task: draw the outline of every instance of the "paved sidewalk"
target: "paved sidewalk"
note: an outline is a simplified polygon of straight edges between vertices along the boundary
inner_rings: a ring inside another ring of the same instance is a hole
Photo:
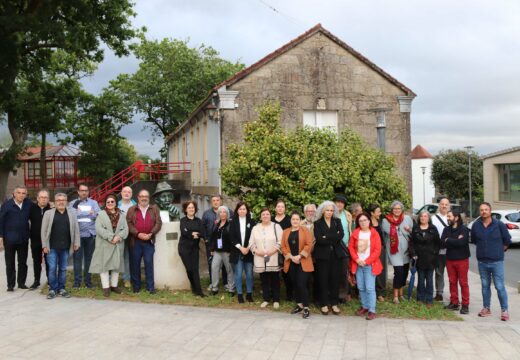
[[[480,319],[476,316],[481,306],[480,285],[478,275],[470,273],[471,302],[470,313],[463,322],[400,320],[379,318],[370,322],[358,317],[338,317],[312,314],[309,320],[283,313],[211,309],[165,305],[155,305],[124,302],[58,298],[50,301],[38,292],[17,289],[14,293],[5,293],[5,264],[1,253],[0,271],[0,359],[25,359],[42,357],[60,359],[228,359],[404,359],[520,359],[520,298],[515,289],[508,289],[512,321],[505,323],[500,321],[497,296],[493,291],[492,307],[493,317]],[[27,284],[32,282],[31,271]]]

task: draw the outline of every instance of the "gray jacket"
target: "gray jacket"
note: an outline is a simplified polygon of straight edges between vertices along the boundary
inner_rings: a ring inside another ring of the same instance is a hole
[[[385,219],[382,220],[381,225],[383,236],[388,257],[392,266],[402,266],[409,263],[408,244],[411,237],[411,233],[413,226],[413,221],[408,215],[404,215],[404,219],[397,229],[398,237],[399,241],[397,253],[393,254],[390,253],[390,223]],[[407,225],[410,230],[409,232],[404,229]]]
[[[48,248],[50,251],[50,239],[53,221],[56,210],[55,208],[45,211],[42,221],[41,233],[42,245],[43,248]],[[70,229],[71,243],[71,252],[75,251],[74,250],[74,246],[80,247],[80,235],[79,226],[75,212],[67,209],[67,213],[69,218]]]

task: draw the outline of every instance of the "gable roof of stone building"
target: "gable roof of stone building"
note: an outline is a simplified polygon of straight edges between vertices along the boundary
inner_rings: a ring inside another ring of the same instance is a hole
[[[494,157],[510,153],[518,151],[520,151],[520,146],[516,146],[518,147],[513,147],[499,151],[484,155],[479,158],[483,160],[485,159]]]
[[[429,159],[433,158],[433,157],[430,152],[427,151],[423,146],[419,145],[418,145],[412,150],[411,155],[411,159]]]
[[[225,86],[229,86],[239,81],[268,63],[290,50],[317,33],[322,33],[373,70],[378,73],[388,81],[405,92],[406,95],[415,97],[417,95],[410,89],[372,62],[367,58],[327,30],[319,23],[312,28],[256,62],[242,70],[226,80],[214,86],[207,96],[187,118],[184,122],[177,127],[171,134],[166,137],[165,141],[166,143],[194,117],[199,111],[205,107],[215,91]]]

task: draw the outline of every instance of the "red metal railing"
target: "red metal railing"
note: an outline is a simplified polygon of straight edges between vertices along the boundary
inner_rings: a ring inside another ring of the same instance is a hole
[[[190,162],[170,162],[146,164],[141,161],[137,161],[127,168],[116,174],[99,185],[90,189],[90,197],[98,202],[102,202],[109,193],[119,193],[124,186],[130,186],[140,180],[149,180],[158,181],[162,179],[164,175],[170,174],[189,173],[190,171]]]

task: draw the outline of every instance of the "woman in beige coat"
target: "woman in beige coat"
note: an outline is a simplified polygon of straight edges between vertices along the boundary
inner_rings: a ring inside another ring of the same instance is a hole
[[[99,273],[103,290],[103,294],[106,298],[110,295],[110,291],[117,293],[122,293],[118,286],[119,272],[124,271],[124,240],[128,235],[128,226],[125,217],[117,207],[117,199],[115,195],[109,194],[105,201],[105,209],[98,214],[96,221],[96,240],[95,249],[90,267],[90,273]]]
[[[253,227],[249,242],[249,247],[254,256],[254,272],[259,273],[262,285],[263,301],[260,307],[265,308],[272,299],[274,309],[279,309],[280,293],[280,283],[279,276],[280,268],[279,261],[280,247],[282,235],[282,228],[277,224],[271,221],[271,214],[269,208],[263,208],[260,214],[261,222]]]

